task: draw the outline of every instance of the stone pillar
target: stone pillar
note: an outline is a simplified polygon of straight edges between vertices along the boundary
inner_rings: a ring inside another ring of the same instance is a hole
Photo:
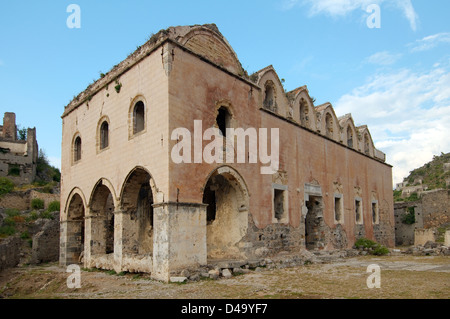
[[[4,115],[3,122],[3,137],[8,140],[15,141],[17,140],[16,121],[16,117],[15,113],[10,112],[6,112]]]
[[[154,231],[153,270],[152,277],[155,279],[168,282],[171,276],[188,267],[196,267],[207,264],[206,220],[206,209],[207,205],[203,204],[189,203],[164,203],[154,204]]]
[[[84,256],[84,267],[87,268],[91,268],[92,266],[92,251],[91,247],[92,241],[92,216],[86,216],[85,221],[85,235]]]
[[[450,230],[447,230],[445,233],[445,241],[444,239],[445,246],[450,247]]]
[[[126,225],[129,218],[129,214],[122,210],[116,210],[114,213],[114,269],[118,274],[122,271],[124,248],[124,242],[125,240],[124,236],[126,232]]]
[[[82,238],[83,234],[82,233],[84,220],[80,220],[72,221],[61,221],[60,226],[60,258],[59,260],[60,266],[66,266],[79,263],[80,255],[83,251]]]

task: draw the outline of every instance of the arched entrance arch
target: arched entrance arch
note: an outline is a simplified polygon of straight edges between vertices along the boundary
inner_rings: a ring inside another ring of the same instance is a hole
[[[89,228],[90,236],[90,240],[89,244],[90,248],[90,256],[101,255],[109,255],[114,253],[114,223],[115,201],[114,189],[112,187],[110,182],[105,179],[100,179],[96,184],[93,189],[90,200],[89,209],[90,229]]]
[[[81,263],[84,249],[85,239],[85,201],[84,196],[81,190],[75,187],[71,192],[66,203],[64,212],[67,220],[62,221],[61,226],[62,229],[61,234],[61,241],[62,247],[60,253],[60,264],[65,265],[76,264]]]
[[[127,224],[124,228],[122,246],[123,253],[145,255],[151,255],[153,251],[153,230],[154,226],[153,219],[153,209],[154,199],[157,192],[155,183],[150,173],[144,167],[135,167],[128,175],[123,185],[120,200],[121,211],[127,216]]]
[[[208,205],[207,210],[207,233],[207,259],[237,259],[243,257],[238,245],[239,243],[247,233],[248,227],[248,218],[249,196],[248,189],[243,179],[239,173],[231,167],[224,166],[215,170],[209,175],[206,183],[203,189],[203,203]]]

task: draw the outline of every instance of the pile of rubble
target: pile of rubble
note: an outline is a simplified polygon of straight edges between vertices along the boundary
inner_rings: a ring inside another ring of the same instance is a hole
[[[311,252],[303,249],[301,252],[294,254],[287,252],[282,252],[274,256],[264,258],[259,260],[237,261],[218,261],[212,262],[206,266],[194,269],[186,269],[170,278],[170,282],[181,283],[188,281],[198,281],[204,279],[216,280],[222,277],[226,279],[243,274],[247,274],[253,272],[260,272],[275,269],[279,269],[295,267],[311,264],[319,264],[337,262],[349,257],[363,256],[369,254],[368,250],[360,249],[347,249],[349,250],[327,251],[315,251]]]
[[[415,256],[450,256],[450,247],[445,246],[441,244],[430,241],[427,241],[423,246],[421,245],[413,247],[410,247],[402,253],[408,254],[411,254]]]

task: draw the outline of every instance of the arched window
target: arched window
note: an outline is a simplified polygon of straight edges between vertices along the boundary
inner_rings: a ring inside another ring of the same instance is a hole
[[[139,133],[145,129],[145,106],[143,102],[139,101],[135,104],[133,112],[133,134]]]
[[[331,113],[327,113],[325,119],[325,126],[326,124],[325,130],[326,136],[330,138],[333,138],[333,120],[331,115],[329,114]]]
[[[223,106],[219,108],[218,114],[216,120],[218,127],[223,136],[226,137],[226,129],[230,127],[231,127],[231,115],[226,107]]]
[[[308,112],[309,114],[308,107],[306,101],[302,98],[300,102],[300,122],[302,126],[310,127],[309,126],[309,119]]]
[[[108,147],[109,145],[109,125],[107,121],[105,121],[101,124],[100,131],[100,149],[104,149]]]
[[[364,152],[366,155],[370,155],[369,137],[367,133],[365,133],[364,136]]]
[[[267,81],[267,82],[265,85],[265,94],[264,99],[263,106],[268,109],[273,110],[275,109],[275,97],[274,86],[272,81]]]
[[[353,148],[353,132],[350,125],[347,128],[347,146],[351,148]]]
[[[77,162],[81,160],[81,150],[82,142],[80,136],[77,136],[75,139],[73,147],[73,156],[74,162]]]

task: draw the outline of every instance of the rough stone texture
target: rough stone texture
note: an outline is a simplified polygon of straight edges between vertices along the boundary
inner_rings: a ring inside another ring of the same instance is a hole
[[[420,199],[415,202],[403,202],[395,203],[394,208],[396,245],[416,245],[415,240],[415,230],[418,229],[431,230],[436,232],[437,228],[450,223],[450,199],[448,190],[433,190],[431,191],[423,192]],[[403,218],[408,212],[408,208],[414,207],[415,220],[415,224],[408,225],[402,222]],[[424,239],[419,239],[418,243],[424,244],[428,239],[433,240],[430,234]],[[422,237],[424,232],[417,233]]]
[[[414,231],[417,226],[418,228],[419,220],[419,216],[421,216],[421,210],[422,204],[419,202],[407,203],[409,202],[402,202],[398,203],[395,203],[394,207],[395,225],[395,235],[396,245],[414,245]],[[405,215],[408,214],[408,208],[414,207],[416,220],[416,223],[410,225],[403,222]]]
[[[170,277],[170,282],[175,283],[182,283],[186,282],[188,278],[184,277]]]
[[[16,125],[16,118],[14,113],[7,112],[4,114],[2,130],[0,130],[0,177],[7,177],[17,184],[29,184],[34,181],[36,174],[36,164],[38,156],[38,145],[36,139],[36,129],[27,128],[27,138],[25,141],[17,140]],[[10,174],[10,167],[15,167],[19,169],[18,174]]]
[[[60,195],[58,194],[42,193],[35,190],[28,190],[26,191],[14,191],[10,193],[4,195],[0,197],[0,207],[13,209],[17,209],[21,211],[30,210],[31,200],[37,198],[44,200],[44,208],[47,208],[50,203],[54,201],[60,201]]]
[[[445,242],[445,246],[450,247],[450,230],[447,230],[445,233],[445,237],[444,242]]]
[[[435,235],[435,231],[432,229],[417,229],[415,230],[414,239],[414,246],[424,245],[428,242],[435,242],[436,237]]]
[[[51,262],[59,260],[59,247],[60,231],[59,216],[59,212],[54,214],[55,218],[52,220],[46,219],[40,231],[33,236],[32,255],[30,263],[35,264],[46,262]]]
[[[432,228],[438,227],[443,224],[450,223],[450,190],[436,190],[423,193],[421,198],[422,204],[422,208],[423,228],[427,229]]]
[[[17,237],[11,237],[4,239],[0,239],[0,271],[4,269],[11,268],[15,267],[20,261],[20,253],[21,239]]]
[[[232,276],[232,272],[228,269],[224,269],[222,272],[222,276],[225,278],[231,278]]]

